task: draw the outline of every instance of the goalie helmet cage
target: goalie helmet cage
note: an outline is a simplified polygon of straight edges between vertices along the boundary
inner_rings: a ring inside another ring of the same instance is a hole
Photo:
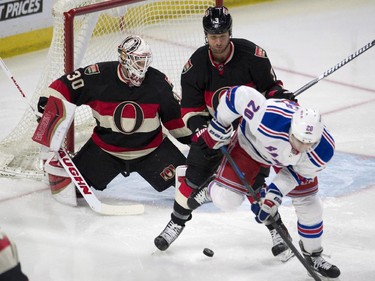
[[[36,105],[41,94],[55,79],[80,67],[103,61],[117,60],[117,46],[128,34],[136,34],[142,36],[150,44],[153,54],[153,61],[152,66],[164,72],[174,85],[174,90],[179,96],[180,92],[180,76],[183,66],[195,49],[204,44],[204,35],[201,23],[205,10],[210,6],[223,6],[223,0],[114,0],[110,1],[84,0],[58,0],[52,9],[53,21],[53,36],[46,60],[47,64],[42,73],[34,93],[30,99],[31,104]],[[35,113],[29,108],[24,113],[20,121],[10,134],[0,142],[0,175],[5,176],[28,177],[36,179],[44,179],[43,162],[40,145],[35,143],[31,139],[37,125]],[[80,106],[76,112],[73,128],[67,138],[65,146],[70,151],[76,150],[90,137],[94,123],[90,109],[86,106]]]

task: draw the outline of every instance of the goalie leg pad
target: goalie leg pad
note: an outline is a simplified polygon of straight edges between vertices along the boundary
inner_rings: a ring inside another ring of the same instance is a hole
[[[54,155],[46,162],[44,167],[46,172],[48,173],[49,184],[52,196],[55,200],[63,204],[71,206],[77,206],[77,198],[75,186],[66,172]]]

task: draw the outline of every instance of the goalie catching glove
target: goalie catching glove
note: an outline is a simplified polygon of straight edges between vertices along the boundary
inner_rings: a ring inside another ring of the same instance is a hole
[[[233,127],[231,124],[229,127],[225,127],[219,123],[216,119],[213,118],[210,122],[206,131],[203,132],[202,137],[208,146],[209,147],[213,149],[218,149],[223,146],[229,144],[233,131]]]
[[[263,223],[268,220],[270,216],[273,217],[277,212],[279,206],[281,205],[283,196],[279,190],[274,184],[270,184],[267,188],[262,188],[260,192],[260,202],[256,202],[251,205],[252,212],[256,215],[255,220],[259,223]]]

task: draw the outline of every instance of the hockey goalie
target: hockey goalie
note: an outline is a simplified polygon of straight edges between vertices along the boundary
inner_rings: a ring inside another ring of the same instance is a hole
[[[90,189],[104,191],[118,175],[122,175],[124,179],[132,173],[138,173],[155,191],[162,192],[175,184],[175,167],[186,164],[186,158],[179,148],[170,138],[173,138],[181,144],[190,144],[192,132],[186,126],[181,116],[180,104],[173,91],[173,85],[165,74],[151,66],[152,58],[151,47],[141,37],[134,35],[128,35],[117,48],[118,61],[110,61],[100,62],[80,68],[53,81],[38,103],[38,111],[45,114],[50,97],[57,97],[70,102],[77,106],[85,105],[89,106],[96,122],[90,137],[77,153],[69,164],[76,166],[76,171],[86,183],[82,189],[81,180],[76,186],[84,198],[89,197],[82,191]],[[35,134],[34,138],[55,150],[60,144],[62,134],[55,129],[61,126],[58,117],[54,118],[47,116],[47,121],[41,120],[40,129]],[[71,168],[66,166],[59,151],[58,158],[74,183],[75,177],[71,172]],[[48,161],[46,168],[54,167],[55,161]],[[53,106],[52,111],[57,108]]]

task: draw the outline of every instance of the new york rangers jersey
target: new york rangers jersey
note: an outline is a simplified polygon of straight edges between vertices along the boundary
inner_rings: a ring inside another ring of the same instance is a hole
[[[282,99],[270,99],[266,100],[264,96],[254,89],[246,86],[232,87],[226,94],[222,96],[216,114],[216,118],[223,126],[229,126],[236,118],[242,118],[238,131],[238,141],[240,146],[256,161],[263,164],[280,168],[282,168],[272,182],[280,189],[284,196],[296,186],[304,182],[311,180],[316,176],[318,172],[325,168],[327,164],[333,156],[335,145],[332,137],[325,127],[320,141],[312,146],[309,150],[300,153],[293,148],[289,140],[292,117],[299,107],[297,103]]]

